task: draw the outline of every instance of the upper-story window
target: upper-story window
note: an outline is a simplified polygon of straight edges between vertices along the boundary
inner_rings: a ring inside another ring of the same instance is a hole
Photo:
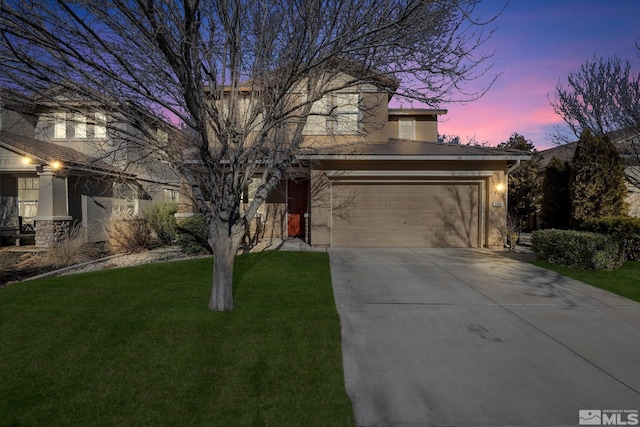
[[[398,138],[402,139],[415,140],[415,119],[398,119]]]
[[[91,113],[87,116],[82,114],[74,114],[63,112],[56,112],[54,115],[54,138],[59,139],[73,138],[82,139],[89,138],[102,139],[106,138],[106,114],[102,112]]]
[[[103,112],[95,112],[94,115],[95,120],[94,123],[94,138],[98,139],[102,139],[106,138],[107,134],[106,123],[107,123],[106,114]]]
[[[305,125],[304,133],[308,135],[349,134],[357,134],[360,129],[360,124],[359,94],[355,93],[337,93],[323,96],[324,97],[313,104]]]
[[[169,138],[169,134],[165,131],[161,129],[157,129],[156,132],[156,136],[159,143],[164,146],[165,145],[168,143]]]
[[[55,113],[54,136],[56,138],[67,138],[67,130],[66,113]]]

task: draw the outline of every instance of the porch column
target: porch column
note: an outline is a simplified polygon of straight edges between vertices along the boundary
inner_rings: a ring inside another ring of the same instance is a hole
[[[68,215],[67,184],[66,178],[61,176],[57,176],[49,166],[45,166],[38,172],[39,180],[38,214],[34,219],[35,224],[34,228],[36,233],[35,240],[36,247],[45,248],[49,248],[54,244],[63,240],[67,237],[71,226],[72,217]]]

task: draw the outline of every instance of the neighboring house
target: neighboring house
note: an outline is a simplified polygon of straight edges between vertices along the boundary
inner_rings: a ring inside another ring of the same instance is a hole
[[[342,90],[327,96],[314,104],[305,129],[305,141],[295,164],[269,197],[258,213],[259,218],[252,227],[250,241],[298,237],[315,246],[486,247],[502,248],[505,242],[507,173],[531,157],[529,153],[515,150],[438,143],[438,117],[448,112],[440,109],[389,109],[389,88],[371,84],[362,86],[357,90]],[[245,191],[244,208],[252,199],[258,187],[258,179]]]
[[[0,232],[3,244],[24,243],[24,239],[33,239],[37,247],[46,247],[58,240],[75,224],[86,227],[88,241],[105,241],[104,226],[116,212],[138,213],[158,201],[178,201],[179,179],[165,164],[154,165],[154,172],[129,167],[127,150],[122,141],[114,140],[110,128],[117,125],[117,119],[98,106],[65,97],[64,93],[50,95],[49,101],[39,97],[27,98],[3,89],[0,93]],[[61,108],[72,102],[71,108]]]
[[[608,134],[611,141],[618,150],[625,164],[625,174],[628,192],[626,200],[629,206],[629,215],[637,217],[640,217],[640,168],[638,164],[640,157],[640,138],[637,133],[622,131],[615,131]],[[543,177],[547,166],[551,159],[555,157],[564,162],[571,163],[573,159],[578,142],[577,141],[562,145],[538,152],[537,154],[542,159],[540,163],[541,168],[539,176]]]

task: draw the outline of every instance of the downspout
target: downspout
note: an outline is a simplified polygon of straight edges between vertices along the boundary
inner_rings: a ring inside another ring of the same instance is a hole
[[[508,182],[509,174],[519,167],[521,164],[521,160],[517,159],[515,164],[511,165],[513,166],[508,167],[505,173],[505,210],[508,216],[508,190],[509,186]]]
[[[515,164],[508,168],[507,168],[505,177],[508,178],[508,176],[511,172],[519,167],[521,163],[521,159],[517,159]],[[508,185],[508,180],[507,182],[507,187]]]

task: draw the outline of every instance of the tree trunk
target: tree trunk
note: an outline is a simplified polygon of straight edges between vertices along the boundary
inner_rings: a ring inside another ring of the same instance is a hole
[[[229,311],[233,310],[233,273],[235,256],[243,234],[236,232],[229,236],[227,227],[218,227],[218,230],[226,228],[225,232],[218,233],[213,245],[214,264],[212,288],[211,294],[208,306],[210,310],[217,311]]]

